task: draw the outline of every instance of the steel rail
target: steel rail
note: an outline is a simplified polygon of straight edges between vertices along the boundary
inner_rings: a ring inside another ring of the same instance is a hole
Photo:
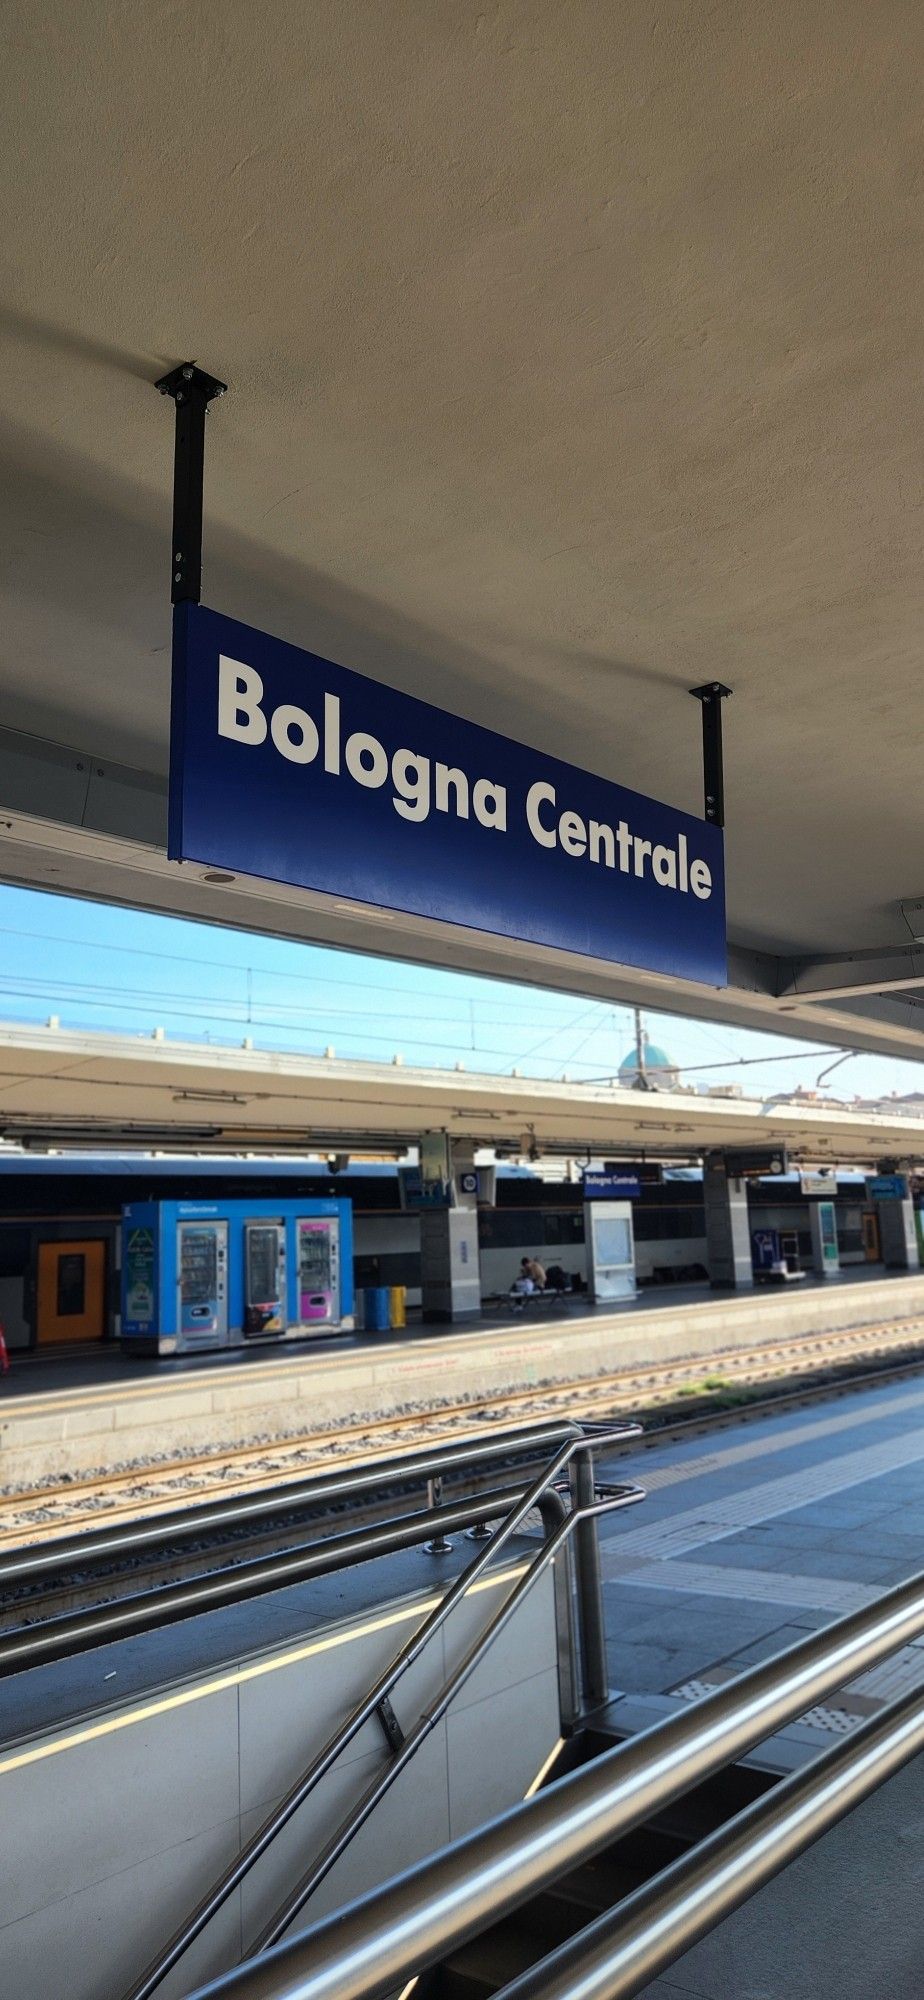
[[[567,1513],[554,1483],[579,1453],[591,1461],[602,1440],[579,1437],[567,1440],[537,1480],[516,1498],[506,1519],[490,1542],[483,1544],[418,1630],[404,1645],[345,1721],[339,1724],[310,1764],[227,1869],[193,1909],[125,1996],[125,2000],[147,2000],[341,1755],[441,1627],[535,1507],[541,1507],[548,1540],[540,1556],[553,1547],[575,1516]],[[308,1877],[300,1882],[294,1907],[296,1911],[327,1872],[383,1793],[378,1779],[360,1803],[360,1812],[342,1826]],[[451,1677],[451,1695],[472,1670],[494,1635],[496,1619]],[[425,1718],[410,1734],[385,1776],[385,1790],[434,1723],[422,1728]],[[292,1916],[288,1912],[273,1919],[285,1929]],[[497,1616],[503,1623],[510,1614],[505,1605]],[[607,1512],[617,1503],[611,1500],[600,1504]],[[641,1499],[639,1489],[628,1489]],[[533,1565],[527,1575],[533,1581]]]
[[[428,1509],[387,1522],[213,1571],[173,1585],[167,1585],[80,1612],[65,1614],[0,1636],[0,1680],[35,1666],[50,1664],[117,1640],[134,1637],[334,1570],[418,1545],[437,1534],[493,1520],[521,1498],[523,1485]]]
[[[919,1686],[779,1785],[624,1900],[498,1992],[495,2000],[629,2000],[924,1749],[924,1692]]]
[[[850,1614],[622,1745],[307,1931],[197,1990],[191,2000],[371,2000],[378,2000],[587,1860],[804,1713],[819,1700],[924,1632],[924,1572]]]
[[[580,1425],[568,1419],[536,1425],[503,1440],[489,1433],[479,1439],[427,1449],[371,1464],[351,1473],[331,1471],[279,1486],[261,1487],[242,1496],[211,1500],[145,1517],[142,1524],[116,1529],[104,1526],[58,1539],[50,1546],[24,1545],[0,1561],[0,1590],[33,1578],[54,1577],[76,1563],[81,1566],[139,1552],[157,1543],[192,1539],[203,1532],[272,1517],[319,1502],[332,1504],[403,1484],[411,1484],[498,1460],[527,1460],[581,1433]],[[641,1425],[626,1423],[619,1438],[641,1434]]]

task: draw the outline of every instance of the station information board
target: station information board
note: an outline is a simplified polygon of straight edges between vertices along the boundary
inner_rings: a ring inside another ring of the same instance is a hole
[[[723,835],[718,828],[192,603],[175,606],[171,734],[169,856],[301,888],[378,910],[384,909],[716,986],[726,984]]]

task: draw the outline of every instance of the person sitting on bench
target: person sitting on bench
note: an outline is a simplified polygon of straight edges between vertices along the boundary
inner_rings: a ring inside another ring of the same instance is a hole
[[[518,1296],[526,1296],[545,1289],[546,1275],[544,1268],[537,1260],[524,1256],[521,1261],[520,1270],[511,1287],[511,1292]]]

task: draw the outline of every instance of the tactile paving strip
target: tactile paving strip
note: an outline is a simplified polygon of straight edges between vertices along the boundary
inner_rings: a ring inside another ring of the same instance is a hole
[[[835,1735],[847,1735],[870,1716],[924,1681],[924,1640],[919,1640],[904,1648],[891,1659],[870,1670],[850,1684],[832,1702],[815,1706],[799,1718],[799,1724]],[[737,1669],[718,1664],[668,1690],[678,1699],[694,1702],[737,1679],[747,1668]]]

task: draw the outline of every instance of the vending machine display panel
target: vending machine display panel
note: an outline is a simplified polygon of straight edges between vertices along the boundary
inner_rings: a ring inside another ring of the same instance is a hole
[[[285,1226],[282,1221],[261,1221],[249,1221],[245,1226],[245,1298],[243,1331],[248,1338],[283,1333],[287,1326]]]
[[[299,1218],[297,1225],[298,1251],[298,1287],[299,1317],[302,1324],[329,1321],[339,1317],[339,1223],[337,1218]]]
[[[200,1340],[212,1345],[227,1336],[228,1324],[227,1301],[227,1249],[228,1227],[223,1219],[178,1223],[178,1332],[184,1345]]]

